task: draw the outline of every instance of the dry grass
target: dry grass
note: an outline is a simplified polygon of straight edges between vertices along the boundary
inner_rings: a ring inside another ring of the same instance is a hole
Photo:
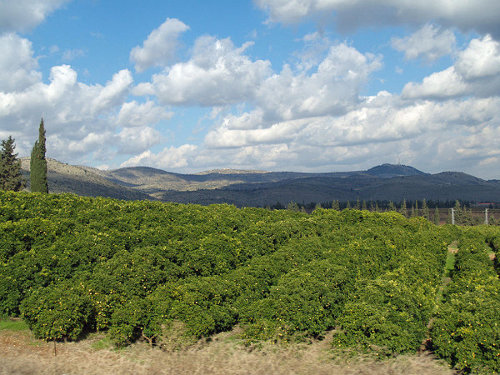
[[[430,374],[441,375],[453,373],[447,366],[427,355],[402,356],[382,362],[367,358],[358,357],[349,361],[334,360],[327,341],[304,345],[293,344],[283,348],[272,345],[263,345],[259,348],[246,347],[238,343],[231,334],[219,334],[211,343],[200,343],[188,349],[169,352],[149,348],[145,343],[139,343],[119,351],[108,348],[95,349],[106,343],[102,336],[96,336],[78,343],[57,343],[57,353],[55,357],[53,344],[33,339],[28,332],[17,332],[2,330],[0,334],[0,374],[26,375],[31,374],[50,375],[75,374],[96,375],[111,374],[115,375],[126,374],[149,375],[172,374],[180,375],[207,374],[248,375],[253,374],[332,374],[345,375],[358,374],[383,375],[392,374],[419,375]]]

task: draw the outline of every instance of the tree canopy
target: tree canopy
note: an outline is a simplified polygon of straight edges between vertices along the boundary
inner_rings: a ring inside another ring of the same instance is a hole
[[[24,188],[25,184],[24,180],[21,174],[21,165],[20,160],[17,159],[17,154],[14,153],[15,145],[15,141],[10,135],[7,140],[2,140],[1,144],[0,161],[0,190],[6,190],[19,191]]]
[[[47,164],[45,156],[46,152],[46,144],[44,123],[42,118],[40,123],[39,130],[39,137],[34,146],[32,150],[30,164],[30,176],[31,192],[37,192],[48,193],[47,172]]]

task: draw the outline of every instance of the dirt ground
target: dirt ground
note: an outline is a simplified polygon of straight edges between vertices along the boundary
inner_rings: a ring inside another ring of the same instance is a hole
[[[139,343],[120,350],[113,349],[103,335],[94,335],[80,342],[60,343],[55,344],[34,339],[29,331],[18,331],[0,330],[0,375],[26,375],[30,374],[49,375],[68,375],[73,374],[98,375],[144,374],[153,375],[174,374],[178,375],[209,374],[247,375],[268,374],[310,374],[321,375],[325,374],[348,375],[360,374],[381,375],[401,374],[410,375],[448,375],[453,373],[446,364],[426,354],[399,357],[384,361],[377,361],[371,358],[357,357],[349,361],[334,359],[328,340],[310,344],[279,346],[268,344],[258,348],[246,347],[231,338],[231,334],[220,334],[209,343],[200,343],[187,349],[168,352],[153,348],[144,343]]]

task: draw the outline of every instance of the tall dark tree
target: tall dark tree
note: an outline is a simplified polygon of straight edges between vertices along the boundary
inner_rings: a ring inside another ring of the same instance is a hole
[[[332,209],[339,211],[340,209],[340,202],[338,200],[334,200],[332,203]]]
[[[396,207],[394,203],[391,201],[390,200],[388,207],[388,211],[396,211]]]
[[[430,216],[429,213],[429,209],[425,197],[422,202],[422,216],[428,220],[429,220]]]
[[[17,158],[17,154],[14,153],[15,145],[15,141],[10,135],[7,140],[2,140],[1,144],[0,163],[0,190],[7,190],[18,191],[25,187],[25,183],[21,173],[21,162]]]
[[[407,217],[408,215],[406,202],[405,198],[402,203],[400,208],[400,212],[403,216]]]
[[[46,144],[44,123],[42,118],[40,123],[39,130],[39,137],[34,146],[31,154],[30,167],[30,176],[31,192],[37,192],[48,193],[47,172],[47,162],[45,157],[46,151]]]

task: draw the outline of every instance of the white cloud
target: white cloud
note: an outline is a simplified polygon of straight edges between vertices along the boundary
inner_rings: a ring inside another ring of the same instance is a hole
[[[460,74],[457,74],[455,67],[448,67],[446,70],[434,73],[429,76],[424,78],[423,82],[420,84],[413,83],[411,82],[405,85],[402,93],[403,97],[410,99],[421,98],[432,98],[436,99],[460,96],[464,94],[467,90],[467,85],[462,78]]]
[[[70,0],[18,0],[14,1],[8,0],[0,0],[0,32],[5,31],[25,31],[34,27],[43,22],[46,17],[55,10],[59,8]]]
[[[260,60],[252,61],[243,53],[253,43],[247,43],[236,49],[230,39],[219,40],[210,36],[203,36],[196,40],[190,61],[178,63],[167,69],[162,73],[154,75],[151,83],[140,83],[134,91],[135,95],[156,95],[162,104],[214,106],[237,103],[252,98],[255,94],[256,86],[270,74],[270,62]]]
[[[382,91],[376,96],[368,98],[343,115],[329,115],[277,122],[264,129],[245,125],[234,127],[228,126],[238,121],[250,121],[253,112],[241,114],[240,118],[231,114],[221,121],[220,125],[208,134],[197,158],[193,159],[191,167],[196,166],[224,167],[283,170],[349,170],[356,167],[367,168],[380,163],[402,161],[428,171],[437,172],[443,168],[458,169],[485,176],[492,174],[485,168],[478,172],[474,171],[481,159],[497,157],[500,151],[495,144],[495,136],[500,133],[500,116],[497,109],[500,104],[500,98],[483,98],[455,99],[438,102],[430,101],[411,102]]]
[[[81,160],[90,158],[108,160],[112,158],[118,153],[140,153],[157,143],[161,138],[158,131],[150,127],[161,120],[170,118],[171,114],[149,101],[142,104],[135,102],[126,103],[133,81],[130,71],[122,70],[113,75],[112,79],[104,85],[89,85],[79,82],[77,73],[68,65],[55,66],[51,68],[48,83],[44,82],[37,66],[29,41],[14,34],[5,34],[0,39],[0,44],[8,54],[0,56],[0,123],[2,131],[14,136],[16,140],[18,154],[28,156],[36,135],[40,118],[44,116],[47,132],[48,156],[63,160]]]
[[[141,153],[148,149],[157,144],[161,141],[160,133],[156,130],[150,127],[142,127],[140,128],[124,128],[118,135],[119,144],[121,145],[119,152],[129,154],[136,154]]]
[[[164,148],[163,150],[156,154],[148,150],[138,155],[133,157],[121,164],[121,167],[126,167],[144,165],[154,166],[161,169],[168,170],[187,167],[189,164],[189,160],[193,159],[198,146],[186,144],[179,147],[175,147],[173,146]]]
[[[456,70],[466,79],[471,80],[481,78],[486,78],[500,75],[500,43],[492,39],[491,35],[487,35],[480,39],[473,39],[470,43],[467,49],[461,52],[456,63]]]
[[[472,29],[485,33],[490,33],[498,36],[500,32],[500,25],[498,21],[500,17],[500,3],[496,0],[477,0],[473,1],[459,0],[455,1],[443,0],[423,0],[417,1],[385,0],[254,0],[259,7],[268,11],[270,22],[295,23],[300,22],[306,19],[313,19],[326,23],[336,22],[336,26],[342,30],[349,31],[364,26],[371,26],[405,24],[419,25],[433,20],[447,27],[455,26],[465,31]]]
[[[263,82],[257,93],[255,102],[264,113],[263,118],[268,121],[290,120],[327,114],[343,114],[359,101],[359,90],[367,81],[371,73],[381,67],[380,57],[368,54],[364,55],[354,48],[342,43],[330,47],[326,56],[315,68],[314,72],[302,71],[295,73],[289,66],[285,66],[281,72],[270,77]]]
[[[205,139],[206,145],[210,147],[221,148],[226,147],[233,148],[242,147],[250,145],[265,144],[269,143],[274,144],[282,144],[287,143],[296,138],[297,133],[305,126],[304,120],[292,120],[285,123],[276,123],[267,128],[261,129],[230,129],[223,127],[219,127],[215,130],[208,133]]]
[[[106,86],[103,87],[99,85],[92,86],[89,91],[93,91],[96,92],[94,99],[91,103],[91,113],[98,113],[117,106],[122,103],[129,92],[130,87],[133,83],[133,79],[130,71],[124,69],[113,75],[112,81],[107,82]],[[79,87],[86,89],[84,85],[80,84]]]
[[[332,46],[327,49],[326,57],[312,65],[292,67],[286,64],[279,74],[271,74],[269,61],[253,61],[243,53],[249,44],[236,49],[229,39],[219,40],[208,36],[197,39],[193,51],[193,55],[188,62],[176,64],[163,73],[154,75],[151,83],[140,84],[133,90],[136,95],[157,95],[160,102],[164,104],[213,106],[227,105],[244,102],[255,104],[260,112],[251,115],[255,121],[268,121],[287,120],[330,113],[342,113],[357,102],[359,90],[367,81],[371,73],[381,67],[380,57],[362,53],[343,43]],[[239,121],[239,124],[231,125],[236,127],[247,126],[257,127],[266,126],[265,122],[250,124],[249,120]]]
[[[13,33],[0,35],[0,69],[0,92],[6,92],[22,90],[31,85],[41,80],[41,74],[37,71],[38,65],[37,61],[33,56],[33,52],[31,42]]]
[[[444,30],[442,31],[437,27],[430,24],[426,24],[412,35],[404,38],[393,38],[391,42],[394,49],[405,53],[405,59],[418,59],[420,58],[430,62],[438,59],[443,56],[451,54],[453,52],[456,42],[455,36],[453,32],[449,30]]]
[[[167,18],[163,24],[158,28],[152,31],[144,42],[142,47],[137,46],[133,48],[130,54],[130,58],[135,64],[136,71],[141,72],[153,66],[158,66],[165,67],[173,60],[177,48],[179,35],[189,29],[189,27],[179,20],[174,18]]]
[[[136,101],[131,101],[123,104],[118,114],[116,121],[119,126],[124,127],[141,127],[147,125],[153,125],[163,120],[170,119],[174,114],[165,110],[165,108],[157,106],[151,100],[141,104]]]
[[[415,83],[411,82],[405,85],[402,94],[407,99],[429,98],[440,99],[468,95],[483,97],[500,94],[500,44],[487,35],[479,39],[473,39],[467,48],[459,53],[456,61],[454,65],[442,71],[434,73],[423,79],[422,83]]]

